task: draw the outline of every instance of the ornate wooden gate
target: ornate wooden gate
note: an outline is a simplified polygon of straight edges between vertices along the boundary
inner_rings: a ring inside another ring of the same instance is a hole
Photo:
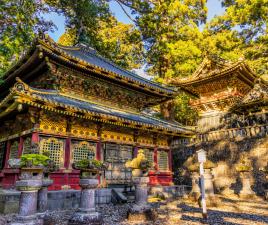
[[[107,164],[108,164],[108,168],[105,172],[105,176],[107,184],[125,184],[130,182],[131,180],[131,170],[125,167],[125,164],[127,160],[131,160],[133,157],[133,146],[127,145],[123,145],[108,143],[107,143],[103,145],[105,150],[104,153],[104,159]]]

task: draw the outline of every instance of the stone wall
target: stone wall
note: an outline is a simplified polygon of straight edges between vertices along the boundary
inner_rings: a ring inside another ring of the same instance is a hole
[[[48,210],[74,209],[76,209],[79,207],[80,197],[81,192],[78,190],[62,190],[58,191],[49,191],[48,194]],[[10,190],[1,190],[0,195],[0,214],[17,213],[19,208],[20,191]],[[111,189],[98,189],[96,192],[96,203],[99,204],[107,204],[111,202]]]
[[[179,140],[173,144],[174,149],[173,154],[174,163],[175,181],[178,184],[190,184],[189,174],[183,172],[180,169],[188,157],[195,154],[196,150],[202,148],[206,150],[209,159],[217,164],[217,167],[213,169],[214,181],[216,192],[221,192],[225,187],[229,186],[233,189],[235,193],[238,193],[241,187],[241,184],[238,172],[235,170],[235,166],[239,161],[242,153],[247,155],[251,160],[253,167],[251,182],[253,190],[259,195],[264,195],[264,190],[267,189],[267,181],[263,173],[259,171],[259,168],[267,165],[268,159],[268,126],[264,125],[256,125],[247,127],[223,129],[209,132],[203,134],[199,134],[196,138]]]

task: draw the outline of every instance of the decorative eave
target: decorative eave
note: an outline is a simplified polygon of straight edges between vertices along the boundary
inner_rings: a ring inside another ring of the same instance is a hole
[[[99,60],[101,60],[111,67],[115,67],[117,71],[121,71],[123,73],[116,73],[112,71],[92,63],[70,54],[66,51],[74,50],[72,51],[88,51],[84,49],[90,47],[71,47],[61,46],[55,43],[52,39],[47,36],[44,38],[35,40],[32,45],[28,51],[19,62],[10,69],[3,77],[7,80],[12,77],[14,78],[18,75],[17,70],[19,70],[30,57],[32,57],[33,51],[35,55],[37,49],[39,58],[43,58],[47,55],[48,58],[53,57],[53,59],[71,66],[76,68],[95,73],[99,75],[104,78],[108,78],[116,81],[122,84],[133,87],[142,91],[145,91],[158,96],[169,98],[173,98],[177,95],[180,90],[174,87],[168,87],[152,81],[150,81],[137,75],[136,74],[121,68],[110,61],[102,57],[96,52],[94,52],[94,56]]]
[[[176,136],[190,136],[194,134],[194,130],[190,127],[184,127],[178,124],[172,123],[165,121],[152,117],[147,116],[140,114],[135,114],[132,112],[117,111],[119,115],[112,115],[110,114],[96,111],[92,111],[81,108],[74,105],[66,104],[64,102],[56,101],[52,98],[48,98],[49,95],[57,99],[62,97],[66,99],[66,96],[61,96],[61,94],[55,91],[41,90],[32,88],[17,78],[17,82],[11,90],[9,94],[0,104],[0,117],[2,117],[17,109],[21,105],[28,105],[42,109],[70,116],[82,118],[116,125],[145,130],[160,133]],[[146,123],[146,122],[135,121],[134,119],[130,119],[131,117],[135,117],[143,119],[150,121],[155,121],[155,124]],[[77,101],[74,99],[68,99],[72,101]],[[112,110],[106,107],[107,111]],[[87,102],[83,102],[86,104],[92,104]],[[121,116],[120,115],[126,115],[125,118]],[[131,115],[128,120],[127,115]],[[95,109],[99,106],[94,105]]]
[[[239,93],[234,90],[235,91],[222,93],[221,94],[220,96],[216,94],[215,95],[205,99],[202,98],[194,100],[190,100],[190,104],[192,108],[195,108],[200,114],[205,113],[209,111],[227,111],[234,105],[241,100],[243,96]]]
[[[230,111],[235,112],[241,114],[249,113],[259,111],[267,111],[268,107],[268,83],[260,78],[255,82],[253,89],[231,108]]]

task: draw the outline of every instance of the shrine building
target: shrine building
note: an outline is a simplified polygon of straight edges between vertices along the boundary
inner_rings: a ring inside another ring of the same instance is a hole
[[[0,118],[1,122],[0,131],[0,180],[3,188],[12,188],[20,173],[19,169],[9,168],[7,161],[13,158],[19,158],[22,154],[26,154],[35,145],[40,152],[49,151],[51,159],[53,159],[60,169],[50,175],[54,182],[49,190],[74,189],[79,189],[79,171],[71,168],[73,162],[93,156],[97,159],[104,161],[108,164],[108,168],[101,176],[100,183],[104,182],[109,185],[118,184],[127,184],[131,182],[131,171],[125,167],[125,162],[134,157],[139,149],[143,149],[147,157],[152,163],[152,167],[149,173],[150,179],[150,185],[172,185],[172,155],[171,142],[178,137],[190,137],[193,133],[192,129],[183,126],[178,123],[163,120],[144,112],[145,109],[172,99],[178,94],[178,89],[166,86],[150,81],[131,72],[121,68],[98,54],[95,50],[83,44],[79,44],[73,47],[61,46],[52,41],[49,36],[35,41],[30,49],[22,56],[21,60],[6,73],[0,86]],[[238,90],[233,90],[235,96],[239,96],[239,90],[244,91],[251,82],[250,73],[248,77],[244,78],[247,85],[238,86]]]
[[[181,79],[174,80],[172,83],[180,86],[199,97],[200,98],[190,100],[190,105],[198,112],[199,118],[197,125],[197,128],[200,133],[203,133],[222,128],[225,124],[224,122],[230,113],[232,107],[242,100],[245,95],[251,90],[257,77],[243,60],[233,63],[224,60],[214,56],[207,56],[195,72],[191,76]]]

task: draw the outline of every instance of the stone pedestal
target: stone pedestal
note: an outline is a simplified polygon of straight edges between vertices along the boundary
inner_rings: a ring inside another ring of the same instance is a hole
[[[239,193],[239,197],[242,198],[249,198],[256,197],[256,196],[252,189],[251,190],[250,177],[250,172],[240,172],[240,177],[242,184],[242,189]]]
[[[205,169],[204,174],[204,178],[206,201],[208,207],[215,206],[213,207],[218,206],[218,205],[220,201],[218,197],[218,196],[215,195],[214,188],[213,177],[211,169]],[[200,204],[201,206],[201,203]]]
[[[97,212],[96,213],[95,202],[95,191],[98,185],[98,179],[80,179],[79,185],[82,187],[81,193],[80,206],[78,211],[73,215],[69,221],[69,225],[101,225],[102,223],[102,219],[101,215]]]
[[[36,214],[37,210],[37,204],[38,190],[41,188],[42,184],[42,171],[32,171],[28,170],[30,171],[22,171],[21,173],[20,180],[16,182],[16,187],[21,193],[19,207],[19,213],[16,217],[11,223],[11,225],[39,225],[43,224],[43,221],[38,219]]]
[[[38,202],[37,207],[39,215],[40,214],[42,214],[47,210],[48,200],[47,193],[48,195],[48,186],[52,185],[53,184],[53,180],[47,178],[42,180],[42,186],[40,190],[38,192]]]
[[[155,216],[149,204],[148,203],[148,189],[149,177],[133,177],[133,184],[134,182],[136,188],[135,193],[135,203],[128,213],[128,220],[138,222],[143,222],[153,220]]]
[[[193,172],[191,173],[192,183],[192,189],[190,193],[189,194],[189,198],[193,200],[198,200],[199,196],[200,198],[201,193],[199,185],[199,173],[197,172]]]
[[[213,177],[212,173],[210,169],[205,169],[204,176],[205,190],[206,196],[211,198],[215,197],[214,186],[213,181]]]

